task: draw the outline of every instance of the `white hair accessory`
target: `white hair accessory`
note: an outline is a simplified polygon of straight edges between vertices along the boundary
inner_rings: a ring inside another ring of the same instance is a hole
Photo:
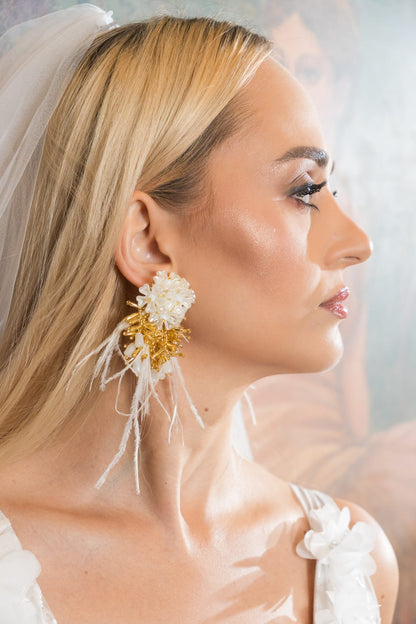
[[[80,60],[96,36],[101,32],[117,26],[112,19],[112,12],[106,12],[92,4],[81,4],[19,24],[8,31],[0,38],[0,117],[3,125],[0,136],[0,337],[7,319],[18,269],[42,152],[46,128],[63,92]]]

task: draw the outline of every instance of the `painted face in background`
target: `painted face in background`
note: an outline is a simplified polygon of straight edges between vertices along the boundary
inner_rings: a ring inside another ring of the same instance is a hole
[[[349,100],[351,85],[347,73],[337,78],[333,64],[333,59],[329,58],[315,33],[309,29],[297,13],[294,13],[280,24],[272,29],[271,36],[275,45],[275,56],[305,88],[311,97],[318,111],[319,117],[327,139],[331,142],[337,126],[345,112]]]
[[[267,60],[260,68],[242,97],[251,116],[239,133],[226,140],[210,157],[208,169],[211,196],[209,217],[195,234],[195,243],[183,233],[179,271],[190,281],[197,295],[197,302],[187,315],[187,324],[192,330],[192,348],[202,348],[218,362],[226,360],[234,369],[249,366],[254,378],[283,372],[306,372],[324,370],[338,361],[342,353],[342,339],[338,328],[342,318],[320,305],[345,287],[344,268],[366,260],[371,252],[370,242],[364,232],[342,212],[329,187],[331,161],[324,151],[325,146],[314,108],[298,83],[275,61]]]

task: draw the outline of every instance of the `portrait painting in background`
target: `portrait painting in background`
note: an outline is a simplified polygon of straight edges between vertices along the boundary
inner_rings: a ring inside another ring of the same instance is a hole
[[[349,315],[342,325],[345,348],[343,359],[334,370],[318,374],[273,376],[250,386],[247,398],[236,410],[236,445],[279,477],[362,504],[383,526],[398,555],[401,577],[395,623],[412,624],[416,621],[416,596],[414,590],[416,571],[416,336],[414,321],[416,302],[416,277],[414,251],[416,244],[416,120],[416,47],[413,40],[416,27],[416,3],[412,0],[242,0],[231,2],[114,0],[95,0],[95,4],[113,12],[120,24],[164,11],[187,16],[208,15],[218,18],[236,20],[267,35],[275,44],[275,57],[305,86],[318,111],[335,165],[330,184],[344,210],[365,227],[375,244],[371,261],[344,274],[351,293],[348,302]],[[2,31],[19,22],[77,3],[73,0],[1,0],[0,13]]]

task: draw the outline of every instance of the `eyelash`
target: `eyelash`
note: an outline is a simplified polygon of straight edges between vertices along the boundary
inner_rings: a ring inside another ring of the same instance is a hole
[[[327,183],[327,181],[323,181],[322,183],[318,184],[307,184],[301,187],[294,190],[289,196],[293,198],[304,206],[307,206],[316,210],[319,212],[319,208],[314,204],[303,200],[302,197],[310,197],[315,194],[319,192]],[[333,195],[336,196],[336,190]]]

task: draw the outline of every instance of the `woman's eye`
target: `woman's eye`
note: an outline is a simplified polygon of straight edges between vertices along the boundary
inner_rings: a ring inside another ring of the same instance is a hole
[[[302,200],[303,203],[311,204],[310,203],[311,196],[314,194],[312,192],[306,193],[303,191],[296,193],[292,196]]]
[[[311,203],[311,197],[320,191],[327,183],[326,181],[319,184],[309,184],[302,187],[296,189],[290,193],[290,197],[294,198],[299,201],[304,205],[307,205],[319,211],[319,209],[316,205]]]

